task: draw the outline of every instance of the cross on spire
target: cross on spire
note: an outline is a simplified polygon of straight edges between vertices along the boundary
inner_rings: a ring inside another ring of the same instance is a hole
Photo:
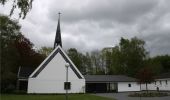
[[[60,15],[61,13],[59,11],[58,15],[59,15],[58,19],[58,23],[57,27],[55,40],[54,43],[54,50],[56,46],[60,45],[62,47],[61,33],[60,26]]]
[[[60,19],[60,15],[61,13],[59,12],[58,14]]]

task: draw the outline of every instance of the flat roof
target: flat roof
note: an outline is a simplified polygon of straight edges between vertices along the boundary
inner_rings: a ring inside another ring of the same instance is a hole
[[[123,75],[84,75],[85,79],[85,80],[88,84],[89,81],[89,83],[96,82],[102,82],[100,83],[105,82],[135,82],[138,80],[135,78],[130,77]]]

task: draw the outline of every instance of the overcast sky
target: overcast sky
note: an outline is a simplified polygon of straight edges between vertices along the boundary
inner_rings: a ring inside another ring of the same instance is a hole
[[[34,43],[35,47],[40,47],[45,46],[52,47],[53,45],[57,24],[58,14],[59,10],[61,13],[61,28],[63,47],[64,49],[73,48],[77,48],[80,52],[91,51],[96,49],[100,49],[106,47],[112,47],[118,44],[121,37],[127,38],[129,39],[136,36],[137,37],[144,40],[146,43],[146,48],[150,53],[151,56],[159,55],[164,54],[170,54],[170,0],[34,0],[32,10],[28,14],[24,20],[19,21],[22,27],[21,29],[24,35],[28,38]],[[7,3],[4,7],[0,6],[0,14],[8,14],[11,8],[11,4]],[[12,18],[17,18],[17,13],[16,11]]]

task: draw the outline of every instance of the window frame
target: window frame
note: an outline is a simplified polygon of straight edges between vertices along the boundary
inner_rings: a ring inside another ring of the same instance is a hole
[[[128,87],[132,87],[132,86],[129,82]]]

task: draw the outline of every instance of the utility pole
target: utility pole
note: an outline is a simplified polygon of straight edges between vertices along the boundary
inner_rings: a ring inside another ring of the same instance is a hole
[[[68,67],[70,66],[69,63],[66,63],[65,68],[66,66],[66,81],[65,85],[66,95],[65,94],[66,100],[68,100]]]

